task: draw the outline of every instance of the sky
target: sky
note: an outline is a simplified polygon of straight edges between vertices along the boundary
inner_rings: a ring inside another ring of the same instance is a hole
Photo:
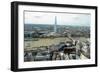
[[[91,15],[89,14],[80,14],[76,13],[78,14],[74,13],[53,13],[39,12],[33,12],[25,11],[24,14],[24,20],[25,22],[23,23],[28,24],[39,24],[43,25],[41,24],[54,25],[55,23],[55,15],[57,18],[57,25],[68,25],[77,26],[75,25],[80,26],[90,26],[90,21],[91,23],[90,19],[91,21]]]

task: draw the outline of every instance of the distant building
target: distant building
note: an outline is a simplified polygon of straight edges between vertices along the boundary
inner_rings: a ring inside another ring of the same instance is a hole
[[[54,30],[55,34],[57,31],[57,17],[55,15],[55,19]]]

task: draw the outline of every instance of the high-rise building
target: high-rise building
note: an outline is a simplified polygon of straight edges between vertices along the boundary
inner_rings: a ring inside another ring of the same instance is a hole
[[[55,19],[54,30],[55,34],[57,31],[57,17],[55,15]]]

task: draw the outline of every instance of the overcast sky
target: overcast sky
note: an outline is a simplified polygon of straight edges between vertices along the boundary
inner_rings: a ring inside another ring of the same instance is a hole
[[[25,24],[42,24],[40,25],[44,24],[48,24],[51,25],[55,24],[55,15],[57,18],[57,25],[71,25],[86,26],[90,26],[90,22],[91,18],[90,20],[91,16],[90,18],[91,15],[87,14],[78,14],[64,13],[48,13],[44,12],[46,13],[42,12],[27,12],[23,13],[25,14],[24,18],[25,16]]]

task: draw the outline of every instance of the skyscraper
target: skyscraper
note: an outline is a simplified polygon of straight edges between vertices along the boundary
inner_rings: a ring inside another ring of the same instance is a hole
[[[55,19],[54,30],[55,34],[57,31],[57,17],[55,15]]]

